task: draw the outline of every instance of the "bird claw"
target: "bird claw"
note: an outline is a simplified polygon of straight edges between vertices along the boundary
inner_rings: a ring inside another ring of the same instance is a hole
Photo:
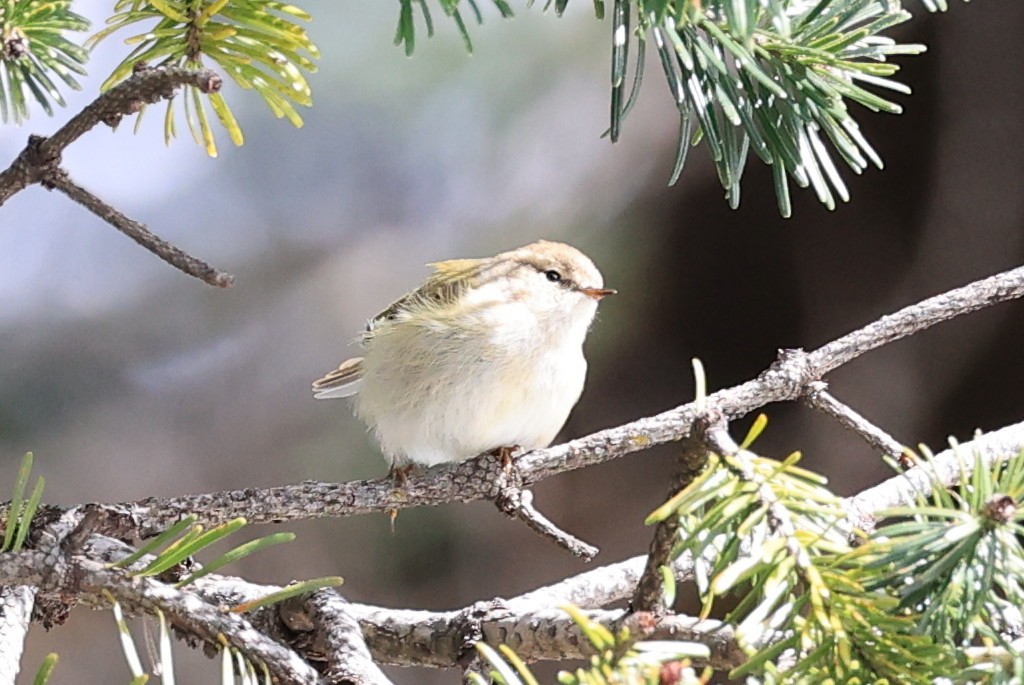
[[[392,479],[394,488],[400,491],[404,491],[408,476],[415,468],[415,464],[409,464],[402,466],[392,463],[391,467],[387,475]]]
[[[503,470],[508,471],[512,464],[512,457],[522,450],[519,445],[512,445],[508,446],[500,446],[491,451],[492,455],[497,457],[500,459]]]

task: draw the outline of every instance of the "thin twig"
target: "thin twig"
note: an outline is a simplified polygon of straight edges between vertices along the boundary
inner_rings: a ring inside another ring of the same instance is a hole
[[[173,267],[210,285],[223,288],[232,285],[234,279],[231,275],[215,268],[162,239],[148,230],[146,226],[126,216],[71,180],[61,168],[47,176],[43,183],[45,187],[60,190],[71,198]]]
[[[544,537],[550,539],[574,555],[586,561],[592,560],[599,552],[597,548],[560,529],[532,505],[533,493],[528,490],[521,490],[509,487],[504,489],[495,502],[499,509],[509,516],[523,521],[530,528]]]
[[[234,281],[229,274],[219,271],[154,235],[142,224],[130,219],[92,194],[73,183],[60,165],[64,149],[85,133],[101,123],[113,126],[124,116],[140,111],[145,105],[172,98],[181,85],[192,86],[207,94],[220,91],[222,80],[216,73],[207,69],[187,69],[174,66],[141,70],[115,87],[101,95],[72,118],[51,137],[32,135],[23,150],[8,168],[0,172],[0,206],[16,193],[36,183],[60,190],[177,269],[217,287],[227,287]]]
[[[884,430],[872,423],[853,409],[840,401],[827,391],[827,384],[823,382],[813,382],[804,400],[809,406],[833,417],[842,425],[860,436],[872,447],[883,454],[895,458],[899,458],[904,454],[905,448]]]

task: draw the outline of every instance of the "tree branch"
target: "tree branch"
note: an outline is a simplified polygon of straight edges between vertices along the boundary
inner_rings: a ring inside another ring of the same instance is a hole
[[[140,111],[145,105],[172,98],[181,85],[193,86],[205,93],[219,92],[222,83],[221,78],[209,69],[194,70],[175,67],[162,67],[154,69],[143,69],[99,97],[71,119],[51,137],[29,136],[27,145],[8,168],[0,172],[0,207],[13,195],[31,185],[38,183],[48,188],[60,190],[172,266],[213,286],[226,287],[232,285],[233,277],[214,268],[154,235],[143,225],[130,219],[92,194],[72,182],[61,165],[62,154],[66,147],[100,123],[116,126],[122,117]]]
[[[107,506],[116,525],[106,533],[124,539],[136,534],[147,538],[188,515],[194,515],[204,525],[218,524],[243,515],[251,524],[355,515],[499,497],[503,473],[501,460],[490,454],[454,464],[447,464],[409,475],[400,491],[389,478],[339,483],[308,482],[263,489],[252,488],[173,498],[155,498]],[[810,352],[784,349],[776,362],[753,380],[714,393],[705,398],[707,410],[718,410],[730,421],[773,402],[797,400],[811,392],[821,377],[870,350],[921,331],[949,319],[1024,296],[1024,266],[964,286],[904,308]],[[559,445],[513,457],[512,464],[521,475],[523,488],[552,476],[619,458],[657,445],[688,438],[700,413],[692,402],[654,416],[641,419]]]
[[[390,685],[390,681],[374,662],[366,643],[360,626],[353,615],[352,606],[333,590],[323,589],[304,597],[293,598],[282,603],[278,610],[281,621],[297,635],[309,635],[308,643],[300,650],[308,660],[318,656],[327,665],[322,676],[328,685]]]
[[[324,608],[332,617],[344,612],[359,621],[372,658],[382,663],[456,668],[465,654],[467,636],[478,636],[493,645],[510,644],[525,660],[583,658],[589,655],[587,642],[553,606],[569,601],[587,610],[589,616],[611,628],[620,624],[626,615],[620,611],[598,609],[630,597],[641,579],[647,556],[640,556],[583,573],[504,601],[479,602],[458,611],[438,612],[394,609],[338,602]],[[959,459],[978,453],[987,466],[1024,452],[1024,421],[979,437],[935,456],[933,460],[846,500],[849,517],[871,522],[880,511],[893,506],[913,504],[919,494],[930,492],[936,484],[953,485],[961,473]],[[744,661],[728,626],[681,616],[668,616],[658,623],[646,639],[671,638],[700,642],[713,650],[710,665],[729,669]],[[262,597],[280,588],[252,584],[239,579],[211,575],[197,580],[190,589],[212,606],[231,606]],[[10,572],[13,555],[0,556],[0,584],[43,584],[43,575]],[[686,554],[672,561],[673,574],[681,581],[692,578],[693,559]],[[721,452],[732,455],[737,449],[729,436],[712,429],[707,439]],[[251,619],[260,628],[277,622],[275,607],[267,607]],[[120,556],[97,552],[95,540],[102,536],[94,536],[85,553],[104,562]],[[330,638],[320,636],[323,627],[314,629],[304,641],[308,648]],[[127,545],[102,537],[121,556],[127,553]],[[297,625],[294,619],[280,618],[286,624]],[[710,544],[708,555],[716,553]]]
[[[68,558],[53,550],[45,551],[32,550],[24,552],[0,554],[0,585],[32,585],[44,592],[57,594],[64,602],[89,600],[96,605],[107,605],[106,592],[131,610],[154,614],[157,608],[166,615],[170,623],[184,632],[218,648],[222,647],[221,639],[243,653],[247,659],[265,664],[278,681],[290,685],[317,685],[320,681],[319,674],[292,650],[272,640],[255,628],[242,616],[221,610],[219,606],[210,604],[190,589],[179,589],[149,577],[131,576],[123,570],[109,568],[107,564],[79,555]]]
[[[670,565],[672,550],[679,537],[679,516],[673,515],[657,523],[652,539],[643,572],[638,582],[630,606],[632,612],[655,612],[660,614],[672,607],[664,607],[662,600],[664,584],[661,568]],[[707,462],[708,450],[700,436],[702,426],[698,424],[694,431],[695,435],[685,440],[679,456],[668,500],[684,489],[700,474]]]
[[[962,465],[966,463],[967,473],[971,470],[975,458],[980,458],[986,467],[1019,455],[1024,451],[1024,421],[978,436],[970,442],[957,445],[937,454],[932,458],[900,474],[845,500],[846,507],[852,522],[864,531],[872,531],[880,512],[888,508],[913,505],[919,497],[929,495],[938,484],[948,487],[959,482]]]
[[[895,458],[899,458],[903,456],[905,448],[891,436],[883,430],[876,426],[850,407],[844,404],[827,392],[827,384],[820,382],[814,382],[804,399],[809,406],[833,417],[842,425],[857,434],[873,448],[882,454]]]
[[[25,640],[30,622],[37,588],[25,585],[0,585],[0,685],[14,685],[20,669],[20,662]]]
[[[460,652],[452,635],[458,635],[464,612],[439,612],[385,609],[353,605],[353,611],[362,626],[375,658],[384,664],[428,666],[448,668],[457,666]],[[578,659],[587,659],[596,652],[582,631],[564,611],[552,608],[512,612],[482,621],[479,627],[483,641],[492,646],[505,644],[527,661]],[[667,639],[697,642],[709,647],[711,654],[708,664],[717,669],[730,669],[744,662],[745,657],[735,642],[732,629],[719,621],[698,619],[681,615],[669,615],[656,620],[655,625],[644,633],[644,639]],[[613,631],[627,615],[624,610],[587,610],[585,615]]]
[[[63,169],[58,169],[48,175],[42,184],[47,188],[59,190],[76,202],[80,204],[173,267],[210,285],[221,287],[229,287],[233,282],[233,276],[216,269],[205,262],[187,253],[150,232],[146,226],[126,216],[74,182]]]

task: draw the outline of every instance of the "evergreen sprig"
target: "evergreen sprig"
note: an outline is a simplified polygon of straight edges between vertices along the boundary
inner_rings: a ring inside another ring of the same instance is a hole
[[[824,0],[814,3],[797,0],[709,0],[703,3],[642,0],[617,0],[613,14],[615,40],[613,45],[611,135],[614,141],[641,85],[646,36],[653,37],[665,78],[680,115],[680,129],[671,184],[679,178],[690,146],[705,140],[730,206],[739,206],[741,180],[750,151],[771,167],[781,214],[790,216],[789,178],[802,187],[812,187],[819,200],[830,209],[850,196],[833,156],[837,155],[859,175],[870,163],[882,167],[881,159],[861,133],[848,108],[855,102],[870,110],[898,113],[902,108],[863,86],[908,93],[910,89],[890,79],[900,68],[886,60],[893,55],[922,53],[924,46],[899,44],[881,33],[911,18],[898,4],[866,0]],[[630,99],[624,99],[629,44],[636,42],[638,52]],[[631,27],[631,13],[636,10],[636,28]]]
[[[404,47],[406,55],[412,55],[415,49],[416,28],[414,18],[414,5],[418,6],[428,37],[434,36],[434,22],[427,0],[400,0],[400,12],[394,40],[395,45]],[[468,52],[472,54],[473,46],[466,23],[459,8],[460,0],[438,0],[442,13],[454,23]],[[513,12],[506,0],[490,0],[505,19],[513,16]],[[464,0],[478,25],[483,22],[483,15],[476,0]],[[558,4],[565,5],[564,0]]]
[[[118,0],[107,27],[90,37],[86,43],[90,48],[119,30],[141,24],[147,25],[142,32],[125,39],[126,44],[136,46],[101,86],[105,91],[143,66],[181,66],[199,69],[207,58],[215,63],[242,88],[257,91],[276,118],[287,118],[296,128],[304,124],[294,105],[311,106],[311,91],[303,72],[315,72],[319,50],[296,20],[310,21],[311,17],[299,7],[274,0]],[[232,111],[221,93],[202,94],[197,88],[188,87],[181,100],[187,126],[197,144],[203,145],[210,156],[216,156],[217,150],[210,119],[204,102],[207,97],[214,114],[236,145],[243,144],[243,134]],[[164,120],[164,135],[168,144],[177,134],[174,100],[169,100]]]
[[[66,37],[65,33],[84,31],[89,28],[89,21],[70,10],[71,0],[0,0],[0,121],[19,123],[28,118],[30,101],[36,101],[49,116],[53,114],[52,102],[64,107],[66,103],[53,77],[75,90],[81,89],[75,77],[87,74],[83,66],[89,57],[87,51]]]
[[[962,454],[960,484],[954,489],[936,487],[930,495],[921,495],[917,506],[896,508],[881,512],[890,522],[880,527],[870,543],[852,552],[848,560],[866,588],[885,591],[899,602],[900,609],[913,617],[917,631],[952,645],[966,646],[978,644],[1020,656],[1020,646],[1013,643],[1024,636],[1024,547],[1020,537],[1024,532],[1024,454],[992,469],[981,467],[981,460]],[[1021,669],[1020,659],[1001,662],[992,650],[979,652],[992,658],[980,658],[972,670]]]
[[[948,669],[949,657],[926,635],[915,635],[913,620],[893,613],[898,603],[883,593],[872,592],[852,580],[838,560],[849,550],[842,524],[844,515],[840,499],[824,487],[823,478],[797,467],[798,453],[780,463],[745,452],[736,457],[714,456],[705,472],[674,502],[683,527],[676,552],[691,552],[695,559],[712,559],[697,566],[697,583],[707,615],[718,598],[732,594],[740,599],[725,619],[736,626],[736,640],[749,656],[748,662],[734,672],[733,676],[757,676],[765,683],[864,682],[903,677],[910,670],[922,685]],[[794,655],[794,665],[781,671],[774,662],[785,651]]]
[[[710,672],[698,673],[691,665],[692,659],[707,659],[711,651],[704,645],[679,641],[636,641],[625,626],[614,633],[603,625],[590,619],[575,606],[567,605],[562,607],[581,630],[595,652],[587,664],[572,672],[560,671],[557,680],[563,685],[611,685],[623,683],[634,685],[657,685],[668,682],[684,685],[704,685]],[[538,681],[524,661],[504,644],[497,651],[481,641],[475,645],[479,655],[491,668],[489,681],[476,672],[467,672],[468,680],[476,685],[539,685]]]
[[[850,110],[853,103],[875,112],[899,113],[902,107],[876,92],[880,89],[909,95],[910,89],[891,78],[900,68],[888,58],[924,52],[924,45],[898,43],[884,32],[912,17],[900,0],[612,0],[611,111],[609,133],[613,142],[619,139],[625,118],[637,100],[643,80],[647,42],[653,40],[668,88],[679,113],[679,131],[670,185],[675,183],[683,170],[690,147],[705,141],[730,206],[739,205],[741,180],[751,151],[771,168],[780,214],[791,215],[790,179],[800,187],[810,188],[829,210],[850,197],[838,160],[858,174],[871,165],[882,168],[882,159],[865,138]],[[410,55],[415,47],[414,4],[419,5],[429,36],[434,26],[425,0],[402,0],[396,40]],[[454,20],[469,50],[473,49],[456,0],[438,0],[445,13]],[[930,11],[946,10],[947,0],[921,0]],[[552,5],[560,16],[568,0],[548,0],[545,9]],[[493,0],[504,17],[513,13],[504,0]],[[595,15],[602,20],[605,12],[603,0],[594,0]],[[482,16],[475,0],[465,0],[479,22]],[[630,77],[630,52],[635,54]]]
[[[905,610],[889,590],[891,578],[861,574],[849,541],[850,533],[842,500],[826,488],[824,478],[798,467],[799,453],[779,462],[760,457],[746,450],[752,440],[750,435],[737,455],[713,455],[703,474],[648,521],[679,515],[681,528],[675,554],[690,553],[696,561],[695,577],[706,617],[720,598],[732,595],[737,603],[724,619],[736,627],[736,640],[750,659],[731,674],[764,683],[875,682],[925,683],[958,671],[954,644],[919,629],[919,617]]]

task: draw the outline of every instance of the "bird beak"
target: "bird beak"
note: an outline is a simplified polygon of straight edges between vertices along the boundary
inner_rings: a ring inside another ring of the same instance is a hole
[[[617,294],[617,291],[613,289],[587,288],[579,288],[577,291],[592,298],[599,301],[605,296]]]

